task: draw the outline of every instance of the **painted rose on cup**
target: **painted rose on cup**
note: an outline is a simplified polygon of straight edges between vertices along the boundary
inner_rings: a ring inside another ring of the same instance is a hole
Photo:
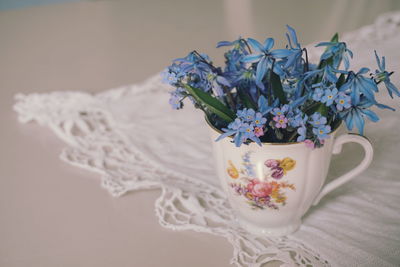
[[[272,186],[270,183],[266,182],[262,182],[257,179],[251,179],[249,183],[247,185],[247,190],[253,194],[254,196],[261,197],[265,197],[271,194],[272,190]]]
[[[296,190],[294,184],[290,184],[286,181],[281,180],[287,173],[289,171],[294,169],[296,165],[296,161],[288,157],[281,159],[283,160],[275,159],[267,159],[264,163],[264,177],[255,177],[254,164],[251,163],[251,152],[247,152],[242,157],[243,162],[242,163],[243,168],[241,168],[239,172],[230,159],[228,162],[229,167],[227,170],[228,175],[233,179],[239,180],[238,182],[229,184],[238,196],[243,196],[249,205],[254,209],[263,209],[268,208],[278,210],[280,205],[285,205],[286,203],[287,197],[284,189]],[[235,174],[243,174],[242,176],[236,175],[232,175],[232,170],[236,170]]]

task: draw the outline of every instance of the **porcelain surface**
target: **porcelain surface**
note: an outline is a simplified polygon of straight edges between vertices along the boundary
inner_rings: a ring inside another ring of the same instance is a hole
[[[332,133],[329,139],[327,139],[323,147],[312,149],[308,147],[303,143],[283,144],[264,144],[260,146],[254,143],[237,147],[232,143],[230,138],[226,138],[218,142],[213,142],[220,134],[210,127],[213,144],[213,148],[218,176],[237,217],[238,222],[248,231],[260,235],[280,236],[289,234],[297,230],[300,226],[302,217],[312,205],[317,203],[323,196],[356,176],[368,167],[372,159],[373,151],[370,142],[364,137],[352,134],[345,134],[335,138],[336,132]],[[342,145],[348,142],[356,142],[363,146],[365,153],[363,161],[355,168],[324,186],[331,159],[331,155],[340,153]]]

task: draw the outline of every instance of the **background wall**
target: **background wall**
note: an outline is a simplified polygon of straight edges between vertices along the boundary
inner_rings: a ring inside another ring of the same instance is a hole
[[[396,0],[334,0],[330,1],[306,0],[299,1],[287,0],[274,1],[256,0],[251,1],[235,0],[224,0],[224,7],[226,18],[227,26],[232,37],[242,34],[263,37],[267,35],[276,37],[279,40],[283,40],[282,33],[285,24],[289,24],[300,31],[303,43],[308,43],[324,39],[328,39],[336,32],[344,32],[356,29],[364,25],[372,23],[379,14],[398,9],[400,9],[400,1]]]
[[[116,86],[140,81],[161,70],[170,63],[172,59],[183,56],[193,49],[209,54],[218,63],[224,60],[221,51],[214,48],[219,40],[232,40],[240,35],[244,37],[251,36],[262,41],[269,36],[276,39],[276,47],[284,46],[286,23],[296,28],[301,44],[308,44],[316,41],[327,40],[336,32],[340,33],[358,28],[363,25],[372,23],[379,14],[400,8],[400,1],[392,0],[355,0],[351,1],[341,0],[332,1],[306,0],[299,1],[291,0],[270,1],[256,0],[252,1],[238,0],[101,0],[69,2],[72,0],[0,0],[0,31],[2,38],[1,58],[3,63],[15,66],[19,73],[10,73],[12,68],[7,68],[0,76],[10,77],[9,75],[37,79],[45,74],[47,79],[40,79],[40,88],[62,86],[62,79],[69,79],[69,89],[95,88],[104,89]],[[36,63],[33,69],[26,64],[26,59]],[[32,5],[24,8],[10,8],[24,5]],[[142,68],[137,68],[137,62],[141,63]],[[57,4],[46,4],[52,2]]]
[[[303,31],[302,39],[307,43],[325,38],[329,38],[331,32],[340,31],[346,31],[358,28],[363,25],[372,23],[376,16],[382,13],[394,10],[400,9],[400,1],[396,0],[319,0],[304,0],[300,1],[292,0],[280,0],[280,1],[268,0],[198,0],[196,4],[191,5],[182,2],[192,2],[194,1],[160,0],[156,1],[152,0],[147,1],[133,0],[127,0],[123,1],[117,0],[0,0],[0,11],[12,9],[33,7],[71,2],[108,2],[127,7],[131,7],[135,9],[140,9],[153,6],[158,1],[160,6],[166,4],[174,7],[176,11],[187,13],[193,11],[199,3],[206,8],[212,13],[211,9],[221,10],[220,16],[223,16],[227,32],[232,39],[239,35],[248,36],[263,36],[267,35],[280,36],[282,31],[283,25],[289,24]],[[213,19],[213,16],[207,16],[207,19]]]

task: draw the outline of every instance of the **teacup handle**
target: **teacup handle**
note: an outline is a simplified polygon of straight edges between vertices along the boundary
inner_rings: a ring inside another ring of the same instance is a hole
[[[317,205],[319,202],[325,195],[354,178],[366,169],[370,164],[373,158],[373,148],[371,144],[368,139],[362,136],[355,134],[345,134],[340,136],[334,141],[332,153],[334,154],[338,154],[341,152],[343,144],[350,142],[359,143],[364,149],[365,153],[364,158],[359,165],[348,172],[332,181],[324,186],[319,194],[315,199],[313,205]]]

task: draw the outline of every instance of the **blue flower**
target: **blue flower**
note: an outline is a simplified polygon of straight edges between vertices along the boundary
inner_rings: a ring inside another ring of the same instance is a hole
[[[362,75],[366,73],[370,70],[367,68],[362,68],[356,73],[350,72],[348,77],[348,81],[339,88],[339,91],[344,92],[350,92],[351,97],[351,101],[353,105],[357,105],[360,100],[360,94],[364,94],[366,98],[372,102],[375,102],[374,92],[379,92],[376,83],[371,79],[365,77]]]
[[[297,142],[301,142],[305,140],[306,138],[306,134],[307,130],[305,125],[302,126],[297,129],[297,132],[299,135],[297,139]]]
[[[225,59],[226,68],[225,66],[225,71],[229,76],[236,77],[242,71],[246,70],[245,65],[241,60],[242,59],[244,55],[248,55],[239,50],[237,50],[233,49],[228,51],[224,54],[226,61]]]
[[[264,115],[270,112],[273,108],[277,106],[279,102],[279,98],[278,100],[277,98],[271,106],[269,106],[266,98],[262,95],[258,98],[258,103],[259,111]]]
[[[177,83],[178,81],[178,79],[176,73],[172,72],[170,72],[169,68],[166,68],[161,74],[162,78],[162,82],[168,84],[173,85]]]
[[[313,128],[313,132],[317,137],[319,140],[323,140],[328,138],[329,137],[328,135],[331,131],[331,127],[328,125],[323,125],[316,128]]]
[[[224,77],[215,73],[211,73],[213,72],[209,73],[208,72],[207,79],[209,81],[213,91],[214,95],[219,96],[217,97],[223,96],[224,92],[222,86],[230,87],[232,86],[230,82]]]
[[[320,83],[319,84],[315,84],[312,86],[322,85],[331,83],[336,84],[336,83],[338,79],[336,75],[336,73],[343,73],[347,74],[347,71],[338,70],[333,68],[329,65],[326,65],[325,67],[321,69],[311,70],[305,73],[303,80],[307,80],[311,78],[315,78],[317,75],[321,75],[322,78]]]
[[[233,80],[232,85],[235,87],[240,90],[246,91],[251,96],[254,101],[257,101],[258,96],[257,87],[255,81],[255,72],[252,70],[244,70],[234,79]]]
[[[316,112],[312,115],[311,116],[311,121],[308,122],[315,127],[321,127],[319,126],[324,125],[328,122],[327,121],[326,117],[322,116],[320,113]]]
[[[349,61],[349,57],[352,59],[353,55],[352,51],[347,48],[346,43],[342,42],[322,42],[318,44],[317,43],[316,47],[322,46],[326,46],[327,47],[325,51],[321,56],[321,60],[326,60],[330,58],[333,58],[333,66],[334,68],[338,68],[342,59],[344,60],[345,69],[348,70],[349,66],[350,66]]]
[[[255,142],[261,146],[261,141],[256,135],[255,130],[258,128],[253,122],[258,115],[258,118],[261,114],[259,113],[256,115],[253,109],[245,109],[238,112],[238,117],[234,121],[229,124],[227,128],[223,128],[224,133],[219,136],[216,140],[216,142],[226,137],[234,135],[233,141],[237,147],[244,143],[249,139]],[[251,120],[249,122],[248,119],[252,116]],[[246,120],[247,122],[242,121]],[[261,119],[260,122],[261,124]]]
[[[312,98],[316,101],[321,102],[325,89],[335,87],[338,80],[336,73],[348,74],[348,71],[338,70],[333,68],[329,65],[327,65],[321,69],[311,70],[305,73],[304,73],[303,77],[299,80],[295,95],[297,98],[301,96],[303,85],[309,93],[313,88],[317,88],[312,93]],[[321,81],[315,84],[315,80]],[[311,83],[311,86],[307,85]]]
[[[317,87],[314,91],[312,95],[312,99],[316,101],[321,102],[321,100],[324,94],[324,90],[320,87]]]
[[[256,113],[253,109],[246,109],[245,107],[245,109],[237,111],[237,117],[241,119],[246,122],[252,122],[254,120]]]
[[[325,83],[329,82],[335,84],[338,80],[336,73],[343,73],[347,74],[347,71],[342,71],[334,68],[329,65],[326,65],[323,69],[322,82]]]
[[[400,91],[390,80],[391,73],[385,69],[385,57],[380,58],[375,51],[375,56],[378,66],[376,71],[368,77],[369,68],[361,68],[358,72],[347,71],[352,52],[348,50],[345,43],[333,42],[320,43],[316,46],[326,46],[318,66],[307,62],[307,50],[301,47],[294,29],[287,25],[287,42],[286,49],[274,49],[274,40],[268,37],[262,44],[253,39],[239,39],[232,42],[223,41],[218,43],[217,47],[229,47],[225,54],[225,67],[216,67],[207,55],[193,51],[183,58],[178,58],[163,73],[163,80],[178,89],[170,94],[169,102],[174,109],[183,108],[183,99],[188,98],[199,108],[211,115],[218,130],[225,126],[217,140],[227,137],[238,146],[252,142],[261,144],[260,137],[273,141],[295,141],[314,142],[318,148],[331,131],[330,125],[332,121],[344,120],[349,129],[356,127],[362,134],[366,118],[376,122],[379,118],[369,108],[375,105],[379,108],[391,108],[375,101],[379,83],[384,83],[391,97],[400,96]],[[236,119],[229,124],[223,120],[228,118],[223,114],[235,117],[236,111]],[[280,86],[275,86],[275,74],[279,76]],[[338,70],[342,60],[346,70]],[[195,90],[190,87],[204,91],[207,94]]]
[[[173,109],[180,109],[184,106],[183,105],[181,101],[181,98],[175,95],[171,94],[171,96],[169,100],[169,103]]]
[[[199,54],[194,51],[190,53],[184,58],[175,59],[173,64],[169,68],[169,72],[175,74],[177,79],[178,79],[176,84],[172,84],[175,86],[180,84],[178,83],[183,80],[186,83],[191,86],[201,89],[206,92],[212,88],[212,83],[207,78],[209,73],[211,73],[216,69],[212,67],[211,63],[208,56],[204,54]],[[173,79],[173,77],[168,77],[165,79]]]
[[[209,72],[210,70],[210,66],[207,61],[209,60],[209,57],[205,54],[201,54],[200,56],[194,52],[190,52],[185,58],[179,58],[174,60],[174,63],[179,65],[180,69],[180,71],[187,74],[190,73],[194,73],[199,75],[202,76],[203,72]]]
[[[254,126],[248,123],[243,123],[240,128],[239,130],[242,134],[242,138],[246,139],[251,137],[254,136]]]
[[[293,28],[288,25],[286,25],[287,29],[288,29],[289,33],[286,33],[286,37],[287,37],[290,48],[291,49],[301,49],[301,46],[299,42],[298,41],[296,32]]]
[[[284,58],[288,56],[293,52],[287,49],[281,49],[271,50],[274,44],[274,39],[268,38],[265,40],[263,45],[257,41],[251,38],[248,38],[248,42],[252,47],[255,51],[255,53],[243,57],[242,62],[249,63],[257,63],[256,72],[256,83],[260,88],[264,88],[262,81],[264,77],[268,70],[272,68],[272,65],[274,65],[274,69],[273,71],[279,75],[284,74],[279,64],[273,64],[275,59]]]
[[[239,130],[239,131],[241,134],[241,141],[242,143],[247,141],[247,139],[249,139],[255,142],[259,145],[261,146],[261,142],[259,138],[255,135],[254,129],[254,125],[246,123],[243,123]]]
[[[170,93],[171,95],[169,101],[169,103],[173,109],[181,109],[183,106],[182,99],[183,101],[184,95],[183,96],[184,89],[182,88],[177,88],[176,90]]]
[[[305,125],[308,119],[308,116],[301,111],[300,110],[296,110],[296,114],[293,116],[289,117],[289,124],[290,126],[295,128],[300,127]]]
[[[328,106],[332,105],[337,96],[338,92],[338,91],[335,87],[332,89],[327,89],[324,91],[324,95],[321,99],[321,101],[323,104],[324,102],[326,106]]]
[[[236,40],[231,42],[227,41],[222,41],[217,44],[217,48],[225,46],[233,46],[233,48],[225,53],[224,55],[226,60],[225,63],[226,63],[225,72],[229,73],[228,75],[232,77],[238,75],[237,73],[243,70],[245,70],[245,65],[241,60],[244,56],[250,54],[247,50],[247,43],[244,39],[240,38]]]
[[[236,118],[234,121],[229,124],[227,128],[223,128],[222,131],[226,132],[222,134],[214,141],[218,141],[224,138],[235,134],[237,135],[239,132],[239,130],[243,123],[239,118]]]
[[[257,112],[253,121],[254,125],[257,127],[263,127],[265,124],[267,120],[268,119],[264,118],[262,114],[258,112]]]
[[[291,27],[288,25],[286,25],[288,29],[289,33],[285,33],[288,40],[289,46],[289,47],[292,52],[286,59],[286,64],[285,62],[284,68],[294,67],[295,68],[300,68],[300,67],[302,60],[302,49],[297,39],[296,31]]]
[[[306,101],[310,96],[312,94],[308,93],[306,94],[301,97],[299,97],[293,96],[292,101],[289,103],[290,109],[295,109],[306,102]]]
[[[354,125],[356,126],[360,134],[362,135],[364,131],[365,117],[369,118],[371,121],[376,122],[380,119],[376,114],[376,113],[366,108],[370,107],[374,104],[381,108],[389,108],[389,107],[377,103],[373,103],[366,98],[367,97],[362,97],[361,100],[356,105],[352,104],[351,108],[348,109],[339,114],[344,120],[348,129],[352,130]]]
[[[399,97],[400,97],[400,92],[393,83],[391,83],[390,79],[389,74],[385,69],[385,58],[383,55],[382,60],[381,62],[379,58],[379,57],[376,51],[375,50],[375,55],[377,63],[379,70],[376,70],[375,75],[375,79],[377,82],[381,82],[383,81],[386,87],[391,98],[393,98],[393,93]]]
[[[246,41],[243,39],[239,37],[238,39],[231,42],[227,41],[222,41],[218,42],[217,46],[215,47],[219,48],[225,46],[233,46],[233,49],[231,50],[239,50],[245,54],[248,54],[248,52],[246,49]]]
[[[289,110],[289,105],[286,104],[284,105],[280,108],[274,108],[271,112],[274,116],[278,116],[285,115]]]
[[[335,98],[336,106],[336,107],[338,111],[342,111],[343,109],[347,109],[351,107],[350,100],[351,102],[351,97],[342,92],[339,92],[336,99]]]

